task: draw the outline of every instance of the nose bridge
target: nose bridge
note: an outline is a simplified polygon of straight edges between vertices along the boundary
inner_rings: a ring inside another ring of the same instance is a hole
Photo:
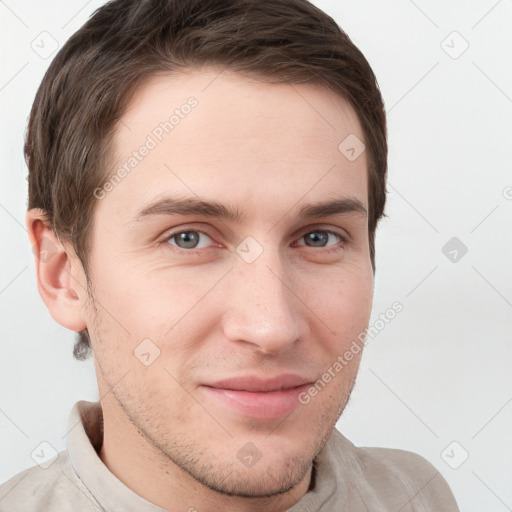
[[[293,293],[293,284],[286,269],[286,264],[282,259],[278,248],[265,247],[259,256],[249,264],[243,257],[238,258],[231,276],[231,285],[229,301],[229,308],[226,308],[225,335],[232,341],[242,341],[256,345],[260,351],[267,353],[277,353],[284,350],[300,338],[304,336],[306,328],[301,310],[301,303]]]

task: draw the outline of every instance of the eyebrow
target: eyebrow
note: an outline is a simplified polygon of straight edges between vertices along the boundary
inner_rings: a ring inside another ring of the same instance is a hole
[[[247,218],[238,207],[212,201],[201,200],[194,197],[164,197],[149,204],[137,212],[134,221],[140,221],[147,217],[155,215],[200,215],[217,218],[239,223]],[[355,197],[346,197],[317,203],[305,204],[298,210],[297,218],[305,220],[322,217],[353,213],[366,217],[368,213],[363,203]]]

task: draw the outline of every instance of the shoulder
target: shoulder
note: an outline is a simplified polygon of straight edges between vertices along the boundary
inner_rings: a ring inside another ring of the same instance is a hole
[[[66,451],[61,451],[45,468],[38,466],[31,467],[19,473],[0,486],[0,512],[25,512],[29,510],[33,512],[50,510],[54,512],[68,512],[79,509],[86,512],[97,512],[99,509],[94,498],[77,477],[71,465]]]
[[[458,512],[459,510],[452,492],[446,481],[437,469],[421,455],[406,450],[374,447],[357,447],[335,429],[333,433],[333,456],[341,462],[349,475],[351,483],[356,489],[359,494],[373,498],[376,504],[397,506],[402,512],[415,511]]]

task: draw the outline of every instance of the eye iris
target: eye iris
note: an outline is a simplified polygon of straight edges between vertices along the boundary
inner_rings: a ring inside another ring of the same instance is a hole
[[[328,233],[322,232],[311,232],[305,236],[306,241],[309,241],[313,243],[313,246],[318,247],[323,247],[327,243],[328,237]]]
[[[182,232],[174,236],[178,245],[183,248],[194,248],[199,242],[199,236],[197,232],[193,231],[185,231],[187,232]],[[180,245],[182,243],[186,244],[184,246]]]

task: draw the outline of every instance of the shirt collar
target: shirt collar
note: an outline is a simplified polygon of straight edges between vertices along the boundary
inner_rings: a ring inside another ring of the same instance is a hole
[[[103,509],[107,511],[122,510],[128,512],[166,512],[165,510],[149,502],[134,492],[120,481],[107,467],[102,461],[99,455],[103,437],[103,416],[100,402],[79,401],[73,407],[68,420],[67,448],[71,463],[78,476],[100,504]]]

